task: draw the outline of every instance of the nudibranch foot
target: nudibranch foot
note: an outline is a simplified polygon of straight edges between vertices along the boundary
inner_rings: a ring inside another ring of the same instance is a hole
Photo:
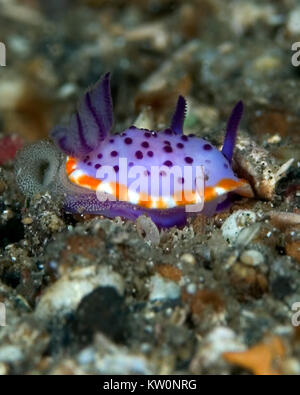
[[[100,203],[95,194],[90,193],[80,196],[68,195],[65,202],[65,210],[70,213],[80,213],[96,215],[100,215],[109,218],[121,217],[133,221],[135,221],[139,216],[144,215],[149,216],[159,228],[168,228],[173,226],[177,226],[181,227],[187,224],[187,216],[184,208],[182,207],[165,210],[154,209],[148,210],[132,203],[115,201],[117,202],[105,201]]]

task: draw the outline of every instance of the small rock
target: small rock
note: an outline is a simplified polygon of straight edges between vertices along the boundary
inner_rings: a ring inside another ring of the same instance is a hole
[[[172,265],[168,264],[159,264],[155,266],[156,271],[163,277],[169,280],[176,281],[174,282],[179,282],[182,276],[182,271],[176,267]]]
[[[258,271],[252,267],[240,263],[236,263],[232,268],[230,274],[230,281],[235,290],[237,294],[237,298],[241,301],[248,300],[252,298],[259,298],[268,291],[268,280],[266,276]]]
[[[242,263],[252,266],[254,266],[262,264],[264,261],[264,257],[259,251],[255,250],[245,250],[241,255],[240,259]]]
[[[4,80],[4,78],[1,82],[0,91],[0,97],[6,97],[4,98],[6,99],[1,101],[0,106],[1,110],[6,111],[4,110],[9,110],[16,107],[17,103],[24,91],[24,85],[25,85],[22,79],[23,78],[17,78],[15,75],[14,78]]]
[[[24,225],[29,225],[33,223],[33,219],[30,217],[24,217],[22,221]]]
[[[194,265],[196,262],[195,258],[192,254],[188,253],[184,253],[180,258],[181,261],[187,264]]]
[[[77,358],[78,363],[81,365],[87,365],[94,362],[95,360],[95,352],[92,347],[87,347],[80,352]]]
[[[79,375],[83,375],[85,374],[84,370],[80,368],[76,362],[72,359],[68,358],[64,358],[66,359],[63,359],[51,370],[49,374],[52,375],[74,375],[72,376]]]
[[[207,367],[212,365],[219,361],[223,353],[229,351],[242,351],[246,348],[241,344],[236,335],[231,329],[223,326],[218,326],[206,335],[201,346],[201,347],[192,361],[190,367],[192,372],[196,374],[199,373],[199,367]]]
[[[175,299],[179,298],[180,294],[180,287],[173,281],[166,280],[166,279],[158,274],[152,276],[149,288],[150,288],[150,293],[149,298],[151,301],[165,299]]]
[[[300,373],[300,365],[299,361],[295,358],[291,358],[293,357],[289,358],[284,361],[283,362],[282,366],[283,374],[286,375],[299,375]]]
[[[71,330],[73,334],[80,344],[86,345],[92,342],[95,334],[98,332],[104,333],[108,337],[117,342],[123,342],[126,336],[127,326],[128,321],[127,312],[123,297],[119,295],[115,288],[107,286],[105,287],[99,287],[84,297],[77,308]]]
[[[9,368],[7,364],[1,362],[0,365],[0,376],[7,375],[9,372]]]
[[[130,375],[135,374],[144,375],[153,374],[144,357],[136,355],[129,355],[128,353],[122,352],[115,355],[107,355],[100,359],[97,365],[97,369],[99,372],[99,374],[106,374],[113,375],[111,374],[122,375]]]
[[[65,314],[77,308],[78,305],[84,296],[92,292],[96,288],[100,286],[113,286],[121,295],[124,291],[124,284],[122,278],[116,273],[106,267],[98,268],[95,266],[90,266],[77,269],[68,274],[62,276],[58,281],[48,288],[42,296],[37,306],[35,314],[38,318],[46,319],[58,314]]]
[[[197,288],[196,284],[192,283],[190,284],[188,284],[186,288],[187,293],[191,294],[195,294],[197,290]]]
[[[300,7],[296,7],[295,9],[290,12],[287,22],[287,29],[291,35],[299,35],[300,33]]]
[[[274,8],[268,5],[256,4],[251,1],[245,1],[238,4],[238,7],[235,3],[231,3],[232,9],[232,20],[230,24],[235,33],[240,35],[255,25],[259,22],[263,22],[270,25],[275,18]]]
[[[274,71],[274,72],[280,68],[281,64],[280,58],[274,56],[268,55],[263,55],[255,60],[254,65],[256,71],[262,73],[266,73]]]
[[[296,240],[298,241],[292,241],[287,243],[285,247],[287,255],[291,256],[293,258],[299,263],[300,263],[300,240]]]
[[[191,294],[187,290],[183,290],[182,295],[182,299],[185,303],[189,305],[192,313],[195,316],[201,317],[205,311],[210,310],[213,315],[222,315],[225,309],[225,305],[223,299],[219,293],[211,289],[199,289],[198,291]]]
[[[20,348],[16,346],[12,345],[5,345],[7,346],[2,346],[0,349],[0,362],[13,363],[19,362],[19,361],[23,360],[24,357],[22,352]]]

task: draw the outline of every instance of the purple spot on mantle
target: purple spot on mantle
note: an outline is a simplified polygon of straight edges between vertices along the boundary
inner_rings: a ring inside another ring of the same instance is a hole
[[[209,144],[204,144],[203,147],[203,149],[209,151],[207,150],[212,150],[212,146]]]
[[[128,137],[124,139],[125,144],[129,144],[128,145],[132,143],[132,139],[129,137]]]
[[[189,164],[193,163],[194,159],[193,161],[193,158],[189,157],[185,157],[185,162]]]
[[[166,153],[170,153],[174,151],[173,150],[172,147],[168,146],[166,146],[163,148]]]
[[[136,151],[135,155],[137,159],[142,159],[143,157],[143,153],[140,151]]]

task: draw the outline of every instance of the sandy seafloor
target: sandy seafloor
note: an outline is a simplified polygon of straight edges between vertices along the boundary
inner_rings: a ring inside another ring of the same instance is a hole
[[[0,326],[0,374],[300,374],[300,332],[294,303],[300,302],[300,68],[292,65],[292,44],[300,40],[300,5],[298,1],[146,0],[140,1],[62,0],[0,0],[0,41],[6,44],[6,67],[0,67],[0,300],[6,307],[6,326]],[[70,116],[82,92],[108,70],[112,72],[112,92],[115,114],[114,132],[118,133],[136,121],[156,129],[166,126],[179,93],[183,94],[189,102],[185,131],[206,138],[218,146],[222,144],[226,120],[237,100],[244,100],[245,111],[235,152],[234,165],[236,172],[249,180],[255,192],[254,199],[239,198],[229,210],[209,218],[199,215],[183,229],[174,228],[159,232],[154,224],[141,221],[137,224],[126,220],[66,214],[50,192],[26,200],[17,189],[13,168],[15,152],[21,145],[46,138],[54,125]]]

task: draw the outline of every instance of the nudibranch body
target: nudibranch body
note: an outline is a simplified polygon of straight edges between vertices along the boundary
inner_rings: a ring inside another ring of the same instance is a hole
[[[170,127],[160,132],[146,130],[132,126],[119,135],[112,135],[113,113],[109,82],[109,74],[106,74],[93,89],[87,92],[80,103],[77,112],[72,116],[69,126],[57,126],[51,131],[51,136],[57,146],[66,156],[59,172],[59,178],[64,173],[64,206],[66,211],[94,214],[100,214],[110,217],[120,216],[133,220],[142,214],[149,215],[158,226],[165,227],[185,224],[189,212],[196,215],[198,210],[188,210],[189,207],[199,207],[204,203],[203,213],[210,215],[226,206],[232,192],[245,196],[252,196],[251,188],[247,182],[236,177],[231,167],[231,163],[238,125],[242,115],[243,107],[241,101],[236,105],[229,119],[222,152],[207,141],[192,135],[183,135],[183,126],[186,109],[185,99],[179,95],[176,109]],[[197,179],[202,179],[202,195],[199,194]]]

